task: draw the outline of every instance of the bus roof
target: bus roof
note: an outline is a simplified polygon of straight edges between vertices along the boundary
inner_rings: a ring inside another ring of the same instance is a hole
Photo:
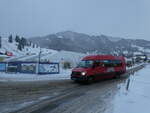
[[[119,56],[105,55],[93,55],[91,56],[87,56],[82,59],[85,60],[118,60],[116,59],[121,60],[125,58],[123,56]]]

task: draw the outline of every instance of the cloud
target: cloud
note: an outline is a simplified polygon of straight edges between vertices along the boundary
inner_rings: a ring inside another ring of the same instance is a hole
[[[124,37],[136,37],[145,38],[149,36],[148,30],[150,25],[148,21],[150,16],[148,11],[150,4],[147,0],[133,0],[135,1],[129,0],[1,0],[0,3],[0,34],[18,34],[23,35],[28,37],[32,36],[45,35],[56,32],[67,30],[71,30],[84,33],[91,34],[98,34],[102,33],[108,35]]]

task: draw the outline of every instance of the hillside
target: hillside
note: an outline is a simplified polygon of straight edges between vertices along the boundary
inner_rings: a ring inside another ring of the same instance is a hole
[[[150,41],[142,40],[138,39],[136,40],[120,38],[116,37],[112,37],[103,35],[97,36],[91,36],[86,34],[69,31],[64,31],[66,32],[60,32],[55,34],[51,34],[43,37],[38,37],[30,38],[31,41],[41,46],[42,47],[57,50],[62,50],[78,52],[87,53],[87,52],[91,53],[95,52],[100,54],[119,54],[126,53],[131,54],[135,52],[148,53],[150,53]]]
[[[39,57],[40,47],[34,46],[33,48],[33,43],[31,43],[30,47],[29,45],[24,47],[24,50],[23,48],[21,52],[17,47],[18,47],[18,42],[17,42],[13,39],[12,43],[10,43],[8,42],[8,38],[2,38],[2,48],[0,48],[0,52],[5,54],[0,56],[0,57],[4,57],[5,59],[5,61],[38,61],[39,59]],[[42,61],[59,62],[61,63],[64,62],[68,61],[72,63],[72,66],[76,65],[83,56],[85,56],[85,54],[80,53],[76,52],[66,51],[58,51],[50,49],[44,48],[45,47],[41,48],[40,60]],[[5,55],[6,52],[10,52],[14,55],[10,56]]]
[[[2,47],[0,48],[1,56],[2,57],[8,58],[6,60],[10,61],[15,60],[21,59],[24,60],[29,59],[31,56],[31,58],[35,56],[39,56],[38,55],[40,51],[40,47],[34,46],[36,47],[33,47],[33,43],[32,42],[30,46],[24,46],[24,47],[21,52],[18,48],[18,42],[17,42],[13,39],[12,43],[8,42],[8,38],[2,38]],[[57,52],[57,51],[49,49],[43,48],[41,48],[42,54],[52,54]],[[12,56],[8,56],[4,54],[7,52],[11,52],[12,54]]]

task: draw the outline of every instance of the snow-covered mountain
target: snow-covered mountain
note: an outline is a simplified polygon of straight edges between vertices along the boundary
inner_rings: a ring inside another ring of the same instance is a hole
[[[8,38],[2,38],[2,48],[0,48],[0,52],[5,54],[6,52],[10,52],[14,55],[13,56],[1,55],[0,57],[5,57],[5,61],[38,61],[39,59],[39,54],[41,49],[40,60],[43,61],[57,62],[64,63],[62,62],[67,62],[67,61],[72,63],[72,66],[76,65],[79,61],[80,60],[85,56],[85,54],[76,52],[66,51],[58,51],[51,49],[43,48],[45,47],[41,48],[36,46],[33,47],[33,43],[30,44],[32,45],[26,45],[22,50],[21,52],[18,48],[18,42],[17,42],[13,39],[12,43],[8,42]]]
[[[42,37],[36,37],[28,39],[33,42],[32,43],[31,45],[26,45],[21,52],[18,48],[18,42],[17,42],[13,39],[13,43],[8,42],[8,38],[2,38],[2,48],[0,48],[0,52],[6,53],[4,52],[8,51],[7,52],[13,52],[13,56],[8,60],[13,61],[17,60],[24,61],[34,61],[38,59],[38,56],[41,48],[42,53],[41,54],[42,60],[57,61],[58,61],[57,56],[60,56],[59,59],[66,59],[62,57],[64,56],[68,56],[68,53],[73,52],[74,52],[77,57],[81,55],[82,56],[89,54],[120,54],[145,53],[149,53],[150,55],[150,41],[142,40],[138,39],[136,40],[119,38],[117,37],[112,37],[103,35],[97,36],[91,36],[86,34],[73,32],[71,31],[64,31],[66,32],[61,32]],[[33,44],[36,44],[40,46],[40,47],[35,46],[33,48]],[[67,55],[61,55],[61,53],[65,53],[61,51],[66,51],[65,54]],[[77,54],[79,53],[80,55]],[[84,53],[83,55],[81,54]]]
[[[104,35],[96,36],[91,36],[86,34],[69,31],[64,31],[66,32],[60,32],[55,34],[51,34],[43,37],[38,37],[30,38],[31,41],[41,46],[42,47],[44,47],[57,50],[62,50],[78,52],[86,53],[89,52],[94,52],[106,54],[113,54],[132,53],[137,52],[146,53],[150,53],[150,41],[148,41],[140,39],[135,40],[129,39],[120,38],[116,37],[112,37]]]

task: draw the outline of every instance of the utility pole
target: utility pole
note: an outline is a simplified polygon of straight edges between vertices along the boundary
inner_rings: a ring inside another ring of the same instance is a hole
[[[39,58],[38,62],[40,63],[41,59],[41,54],[42,52],[40,47]]]
[[[42,52],[40,47],[39,55],[38,55],[37,68],[37,72],[35,73],[39,74],[40,68],[41,56],[41,54]]]
[[[2,48],[2,37],[0,35],[0,48]]]

